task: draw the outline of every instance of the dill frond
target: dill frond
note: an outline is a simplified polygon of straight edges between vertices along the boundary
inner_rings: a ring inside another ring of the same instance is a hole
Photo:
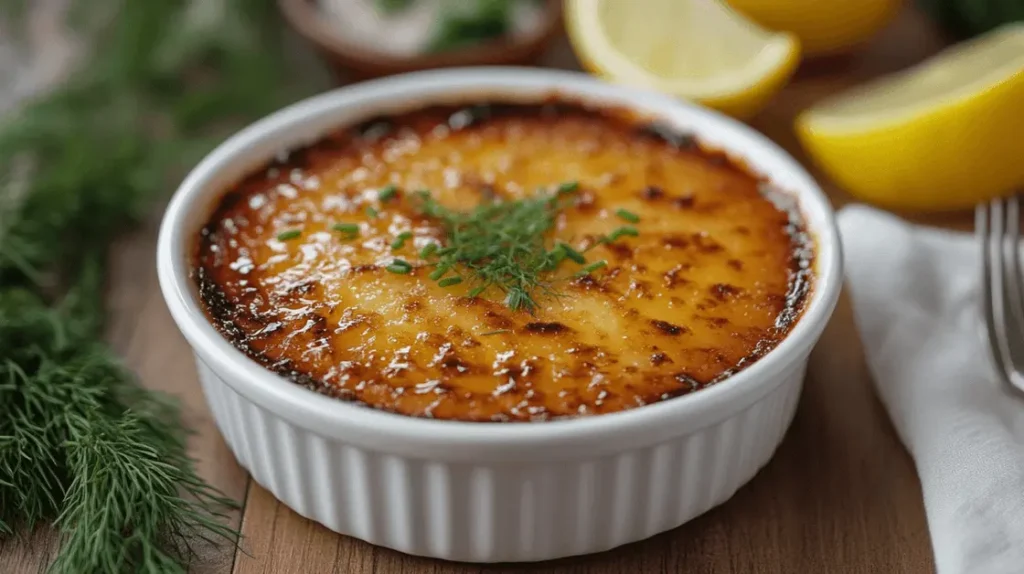
[[[194,162],[219,139],[215,130],[271,111],[299,95],[291,90],[304,84],[287,80],[277,35],[280,26],[273,0],[72,0],[72,16],[95,40],[95,50],[66,85],[0,119],[0,536],[46,522],[58,525],[62,542],[50,571],[63,573],[184,572],[193,556],[192,544],[203,539],[236,542],[237,534],[223,524],[224,513],[233,503],[199,477],[186,449],[186,429],[174,401],[142,387],[101,341],[106,313],[103,299],[107,248],[115,236],[148,212],[155,200],[171,187],[171,178]],[[104,16],[115,16],[105,26],[97,23]]]
[[[445,286],[453,285],[452,281],[443,278],[450,270],[461,267],[466,269],[469,280],[476,285],[468,294],[474,298],[492,287],[503,292],[505,305],[513,310],[533,311],[537,306],[536,293],[553,294],[551,273],[566,259],[580,265],[586,265],[586,257],[564,242],[548,249],[546,236],[553,227],[556,217],[561,210],[573,204],[574,200],[571,196],[578,188],[578,182],[563,182],[554,194],[540,193],[533,197],[512,201],[500,201],[485,203],[468,212],[454,211],[434,200],[428,191],[417,192],[420,213],[440,222],[447,232],[443,248],[424,249],[420,256],[436,266],[429,278]],[[587,273],[600,267],[590,266]]]

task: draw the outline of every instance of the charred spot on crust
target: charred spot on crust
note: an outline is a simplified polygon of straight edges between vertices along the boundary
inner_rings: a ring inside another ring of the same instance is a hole
[[[484,314],[488,325],[500,329],[507,329],[514,326],[514,322],[504,315],[493,310],[488,309]]]
[[[675,235],[664,236],[661,241],[663,246],[673,249],[684,249],[690,246],[690,240],[683,236]]]
[[[719,317],[710,316],[706,317],[701,317],[702,320],[711,326],[715,328],[720,328],[730,324],[730,320],[724,317]]]
[[[743,267],[743,263],[739,260],[735,259],[729,259],[726,264],[731,268],[737,271],[742,271]]]
[[[696,139],[692,134],[681,130],[664,122],[658,121],[654,121],[641,126],[636,130],[639,135],[661,141],[678,150],[691,150],[696,148]]]
[[[592,358],[602,352],[600,347],[592,345],[579,345],[568,350],[568,354],[576,355],[582,357],[587,357]]]
[[[663,274],[663,284],[670,289],[680,285],[684,285],[690,283],[690,281],[684,278],[679,276],[680,273],[689,270],[690,265],[686,264],[678,264]]]
[[[674,198],[671,203],[675,208],[680,209],[689,209],[693,207],[695,203],[695,198],[691,195],[686,195]]]
[[[600,286],[599,281],[592,275],[588,274],[573,279],[572,284],[585,288],[594,288]]]
[[[566,332],[570,330],[566,325],[558,322],[529,322],[523,327],[527,332],[539,334],[554,334]]]
[[[659,366],[666,363],[674,363],[665,353],[661,352],[654,352],[650,357],[650,361],[653,366]]]
[[[455,304],[460,307],[473,308],[489,308],[495,305],[495,302],[479,297],[472,297],[464,296],[466,297],[461,297],[456,300]]]
[[[637,280],[631,280],[629,287],[629,292],[634,293],[638,298],[645,299],[652,299],[651,286],[647,281]]]
[[[587,191],[577,192],[576,199],[574,202],[574,206],[577,211],[581,213],[591,213],[596,210],[597,204],[596,196],[591,192]]]
[[[627,260],[632,258],[634,252],[633,248],[626,244],[622,243],[607,243],[605,246],[618,260]]]
[[[664,190],[657,186],[650,185],[644,188],[639,194],[642,199],[649,201],[655,201],[660,199],[665,196]]]
[[[322,337],[328,334],[329,329],[327,319],[323,315],[317,314],[311,314],[310,320],[312,323],[312,332],[318,336]]]
[[[470,366],[459,358],[453,355],[449,355],[440,361],[439,366],[446,371],[447,371],[450,376],[466,374],[470,370]]]
[[[713,239],[704,234],[694,234],[692,237],[693,242],[699,252],[706,254],[712,254],[724,251],[724,247]]]
[[[687,329],[662,320],[651,320],[651,324],[659,330],[666,334],[674,336],[687,332]]]
[[[712,285],[711,290],[712,294],[720,301],[724,301],[731,297],[735,296],[741,293],[742,289],[732,285],[720,283]]]

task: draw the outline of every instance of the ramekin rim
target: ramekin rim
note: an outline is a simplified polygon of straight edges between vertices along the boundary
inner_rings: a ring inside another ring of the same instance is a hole
[[[515,446],[577,444],[615,435],[621,437],[672,426],[682,435],[688,430],[687,420],[700,413],[730,410],[730,406],[752,404],[778,383],[770,380],[816,343],[835,306],[841,288],[842,274],[841,244],[831,203],[810,174],[782,148],[747,125],[697,105],[639,89],[611,85],[579,72],[513,67],[469,67],[408,73],[339,88],[292,104],[245,127],[210,152],[183,180],[168,205],[161,224],[157,246],[157,266],[160,288],[173,318],[191,346],[216,373],[230,372],[234,390],[274,411],[291,413],[287,418],[314,431],[353,437],[372,434],[378,440],[422,442],[456,448],[463,446]],[[820,223],[806,222],[816,242],[814,284],[799,320],[777,346],[742,371],[697,392],[619,412],[530,423],[485,423],[421,418],[392,413],[318,394],[270,371],[233,346],[211,324],[192,295],[186,247],[182,246],[189,211],[206,181],[241,154],[246,146],[272,137],[289,126],[341,107],[343,102],[402,89],[418,83],[443,82],[451,85],[451,95],[499,82],[510,81],[550,82],[550,90],[582,98],[608,96],[630,101],[635,108],[656,114],[675,110],[714,124],[716,129],[731,131],[745,143],[726,152],[767,154],[800,183],[799,203],[806,216],[807,208],[819,210]]]

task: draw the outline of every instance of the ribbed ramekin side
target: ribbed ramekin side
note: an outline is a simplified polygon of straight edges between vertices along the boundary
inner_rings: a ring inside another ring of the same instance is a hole
[[[700,430],[661,443],[598,457],[568,456],[562,461],[456,463],[411,458],[370,450],[307,431],[238,394],[199,359],[200,379],[217,424],[235,455],[257,481],[295,511],[338,532],[407,553],[469,562],[534,561],[597,552],[639,540],[678,526],[728,499],[770,459],[791,421],[799,398],[805,362],[790,366],[768,394],[744,410]]]

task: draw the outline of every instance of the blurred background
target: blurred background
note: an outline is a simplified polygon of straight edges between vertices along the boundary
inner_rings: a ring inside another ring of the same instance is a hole
[[[104,337],[145,386],[172,392],[183,400],[188,426],[199,433],[188,445],[200,476],[246,506],[244,524],[235,512],[228,520],[252,541],[253,555],[205,558],[210,571],[270,571],[277,555],[284,569],[300,562],[307,572],[330,571],[336,553],[377,557],[354,541],[343,542],[282,507],[237,466],[207,415],[189,354],[159,295],[153,262],[156,228],[162,206],[186,171],[237,128],[296,100],[351,82],[426,68],[474,65],[527,65],[577,69],[613,81],[696,101],[746,122],[783,146],[814,171],[836,206],[861,200],[934,223],[969,228],[971,205],[1024,186],[1020,141],[1024,123],[1024,0],[0,0],[0,361],[25,351],[16,366],[42,385],[39,348],[50,344],[54,363],[63,367]],[[639,572],[647,554],[673,564],[750,565],[788,540],[794,544],[770,558],[784,572],[805,571],[807,555],[830,560],[837,546],[865,559],[865,571],[897,571],[880,565],[927,563],[931,558],[915,481],[889,478],[914,474],[865,385],[810,386],[802,419],[771,469],[729,505],[698,524],[617,553],[623,572]],[[54,544],[23,547],[4,542],[0,547],[0,570],[34,572],[53,557]],[[849,332],[833,329],[831,371],[867,377]],[[407,558],[381,554],[398,570]],[[800,468],[813,468],[814,480],[804,480]],[[328,551],[299,554],[320,544]],[[284,535],[273,549],[275,527]]]
[[[169,161],[181,171],[226,132],[294,100],[348,82],[426,68],[473,65],[535,65],[584,70],[614,81],[669,93],[713,107],[750,123],[801,155],[806,147],[795,143],[792,124],[799,114],[821,99],[878,76],[905,69],[957,41],[981,35],[1024,18],[1024,0],[610,0],[29,0],[4,0],[0,20],[0,114],[0,133],[33,123],[34,107],[15,104],[50,98],[48,114],[76,109],[65,129],[38,136],[57,140],[91,128],[99,138],[152,137],[177,144],[161,146],[159,158],[146,157],[150,174],[165,169]],[[966,207],[976,196],[894,202],[887,207],[929,211]],[[879,191],[860,181],[843,181],[843,191],[887,205]],[[116,128],[95,120],[108,112],[124,120]],[[826,172],[843,180],[842,168],[825,164]],[[7,149],[26,147],[25,140],[9,143]],[[724,92],[708,87],[724,83],[732,86]],[[95,169],[91,162],[82,162],[80,169]],[[121,97],[133,103],[113,105]]]

